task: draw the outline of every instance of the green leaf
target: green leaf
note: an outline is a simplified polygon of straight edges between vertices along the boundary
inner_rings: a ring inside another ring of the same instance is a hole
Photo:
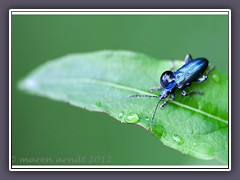
[[[116,119],[124,123],[134,123],[148,130],[154,109],[158,101],[156,98],[128,98],[129,95],[140,94],[151,95],[149,88],[159,86],[159,78],[162,72],[170,69],[172,63],[168,60],[158,60],[139,53],[124,51],[106,51],[76,54],[72,54],[46,63],[31,73],[27,78],[20,82],[19,87],[23,90],[35,95],[44,96],[56,100],[67,102],[75,106],[87,109],[91,111],[105,112]],[[204,95],[194,95],[183,97],[178,90],[174,101],[168,103],[164,109],[158,109],[156,115],[153,125],[153,129],[151,133],[166,145],[188,155],[205,160],[216,158],[224,164],[228,163],[228,77],[215,69],[204,83],[193,83],[191,87],[186,89],[188,91],[192,89],[202,91]],[[174,61],[175,65],[175,69],[183,65],[184,61]]]

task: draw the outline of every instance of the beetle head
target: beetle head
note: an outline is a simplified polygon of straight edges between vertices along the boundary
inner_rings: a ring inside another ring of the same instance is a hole
[[[161,86],[165,89],[172,89],[176,86],[175,77],[174,73],[171,71],[166,71],[164,72],[163,72],[160,78],[160,82]]]

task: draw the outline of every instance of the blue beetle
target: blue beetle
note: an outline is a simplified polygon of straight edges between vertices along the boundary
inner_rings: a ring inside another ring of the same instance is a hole
[[[210,68],[210,70],[206,72],[206,75],[202,75],[206,70],[208,66],[209,62],[206,58],[200,58],[192,59],[191,55],[187,54],[184,60],[185,64],[177,70],[173,72],[173,70],[172,72],[173,66],[170,70],[163,72],[161,76],[160,77],[160,86],[155,88],[151,88],[150,92],[162,90],[159,96],[153,95],[132,95],[128,96],[131,98],[136,97],[145,97],[158,98],[159,100],[155,108],[151,121],[150,125],[150,129],[152,130],[152,126],[157,109],[161,101],[165,99],[171,94],[171,98],[164,101],[162,105],[160,107],[163,109],[166,104],[170,101],[174,99],[175,99],[175,90],[177,89],[181,90],[182,96],[186,96],[193,93],[202,95],[203,94],[201,91],[191,90],[191,91],[187,93],[184,89],[189,86],[194,82],[196,82],[200,83],[206,80],[208,76],[208,75],[214,68],[215,67]]]

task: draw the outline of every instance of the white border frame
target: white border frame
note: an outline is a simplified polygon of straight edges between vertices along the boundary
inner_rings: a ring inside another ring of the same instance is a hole
[[[229,9],[10,9],[9,12],[9,170],[12,171],[230,171],[231,169],[231,10]],[[222,165],[224,166],[163,166],[157,165],[151,166],[147,165],[137,166],[117,166],[115,165],[111,166],[101,165],[97,166],[87,165],[80,166],[78,165],[74,166],[50,165],[49,166],[43,165],[34,165],[30,166],[26,165],[12,165],[11,148],[11,93],[12,95],[11,88],[11,19],[12,15],[61,15],[79,15],[83,14],[94,15],[107,15],[111,14],[122,15],[122,14],[135,15],[143,14],[148,15],[205,15],[228,15],[229,25],[229,50],[228,48],[229,56],[229,98],[229,158],[229,162],[228,166]],[[120,169],[122,168],[131,168],[129,169]],[[90,169],[83,169],[88,168]]]

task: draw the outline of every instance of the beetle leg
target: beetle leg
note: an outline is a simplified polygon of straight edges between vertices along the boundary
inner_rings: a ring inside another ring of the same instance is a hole
[[[204,92],[193,90],[192,90],[189,92],[188,93],[184,90],[181,91],[181,92],[183,96],[187,96],[191,94],[197,94],[202,95],[203,93]]]
[[[196,80],[196,82],[200,83],[204,81],[209,77],[205,75],[203,75],[203,76]]]
[[[154,87],[150,88],[150,92],[160,91],[161,87],[162,89],[161,85],[157,87]]]
[[[173,100],[174,98],[175,100],[175,93],[172,93],[171,96],[171,98],[166,100],[160,107],[163,109],[168,102]]]
[[[210,68],[206,73],[206,75],[210,74],[215,68],[215,66],[211,66]]]
[[[204,81],[208,78],[208,76],[215,68],[215,66],[212,66],[206,73],[206,75],[204,75],[198,79],[197,78],[196,82],[200,83]]]
[[[189,54],[188,53],[185,57],[184,62],[185,60],[185,64],[189,63],[192,59],[191,55]]]

